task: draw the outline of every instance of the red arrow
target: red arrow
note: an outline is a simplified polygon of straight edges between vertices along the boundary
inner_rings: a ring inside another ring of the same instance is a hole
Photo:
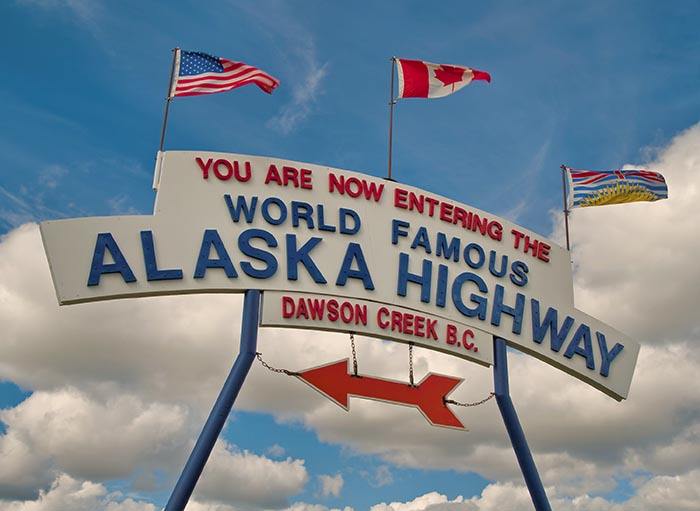
[[[354,376],[347,373],[349,358],[300,372],[297,376],[316,390],[322,393],[345,409],[349,409],[349,395],[417,407],[432,425],[466,429],[462,423],[445,404],[443,399],[464,379],[430,373],[416,386],[411,386],[406,383],[364,376]]]

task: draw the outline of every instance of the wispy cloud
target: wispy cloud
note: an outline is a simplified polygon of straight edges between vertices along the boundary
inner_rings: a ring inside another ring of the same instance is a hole
[[[290,133],[300,124],[312,114],[317,97],[322,94],[322,82],[327,74],[327,63],[319,68],[316,62],[309,59],[310,63],[302,83],[292,83],[293,91],[293,98],[291,102],[283,107],[278,115],[268,121],[267,126],[276,130],[286,135]]]
[[[261,28],[262,36],[271,39],[274,47],[279,51],[288,71],[282,82],[283,87],[290,86],[292,90],[292,98],[267,124],[269,128],[274,129],[286,135],[291,133],[313,113],[319,96],[323,95],[323,84],[328,72],[329,63],[320,61],[314,36],[308,30],[307,26],[297,19],[294,12],[290,10],[287,3],[278,1],[265,2],[264,7],[257,3],[239,7],[242,12]]]
[[[344,484],[344,480],[341,473],[334,476],[324,475],[319,475],[318,478],[320,485],[320,491],[319,496],[325,498],[332,496],[335,497],[339,497]]]
[[[22,6],[40,9],[45,11],[58,12],[70,15],[76,22],[89,28],[95,28],[96,21],[101,5],[100,1],[90,0],[17,0],[17,3]]]

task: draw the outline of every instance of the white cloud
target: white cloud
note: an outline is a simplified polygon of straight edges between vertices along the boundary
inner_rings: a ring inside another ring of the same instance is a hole
[[[193,438],[236,357],[241,298],[228,296],[190,296],[131,300],[58,307],[36,225],[24,225],[0,239],[0,377],[37,392],[20,406],[1,412],[9,432],[0,438],[0,449],[12,462],[12,470],[0,468],[1,491],[7,498],[26,499],[49,486],[61,472],[77,480],[94,481],[129,473],[136,467],[168,468],[188,451],[183,445]],[[692,259],[698,243],[693,222],[699,186],[700,125],[680,135],[647,166],[662,171],[668,179],[671,199],[657,203],[610,206],[577,211],[573,223],[577,307],[640,339],[643,345],[629,400],[619,403],[529,356],[509,356],[512,395],[544,483],[557,489],[556,497],[575,510],[619,509],[596,495],[611,491],[615,480],[649,470],[655,474],[636,491],[647,503],[668,488],[691,497],[697,474],[691,471],[699,456],[700,398],[690,384],[700,370],[700,358],[693,346],[700,338],[694,308],[699,302],[700,269]],[[467,433],[431,427],[415,409],[351,398],[349,414],[296,379],[267,371],[255,363],[235,408],[275,413],[280,421],[297,421],[316,431],[322,441],[347,446],[348,455],[370,453],[399,466],[475,471],[500,483],[485,491],[480,500],[434,502],[430,505],[486,505],[499,495],[518,491],[521,475],[495,403],[454,411],[471,430]],[[270,365],[298,370],[351,356],[347,335],[266,329],[260,331],[258,348]],[[302,460],[273,461],[261,456],[219,448],[212,462],[213,478],[200,496],[201,505],[212,506],[231,497],[224,486],[235,466],[263,467],[290,479],[270,498],[278,508],[303,487],[308,476]],[[452,357],[416,349],[414,363],[416,380],[433,371],[467,378],[451,397],[458,401],[475,401],[487,396],[493,387],[491,371]],[[407,347],[356,337],[360,373],[398,380],[407,380]],[[569,495],[590,495],[576,501]]]
[[[273,457],[278,458],[284,456],[284,455],[286,451],[283,447],[278,444],[275,444],[271,446],[266,450],[266,453]]]
[[[327,498],[330,496],[339,497],[344,484],[344,480],[342,474],[336,474],[335,476],[325,475],[319,475],[318,478],[320,485],[320,496],[323,498]]]
[[[228,502],[235,502],[237,506],[250,506],[260,508],[280,508],[286,506],[289,498],[301,491],[308,480],[308,474],[303,461],[289,458],[283,461],[276,461],[244,451],[240,452],[235,447],[222,442],[218,442],[211,455],[193,496],[199,502],[211,502],[224,504]]]
[[[0,437],[0,456],[4,460],[0,468],[0,487],[4,490],[0,497],[25,496],[47,485],[58,472],[76,479],[103,480],[129,476],[137,466],[160,467],[179,460],[182,447],[187,444],[186,415],[182,407],[152,403],[146,404],[133,396],[115,396],[104,402],[97,402],[76,389],[68,388],[52,392],[37,391],[16,407],[0,411],[0,418],[7,426],[7,433]]]
[[[80,481],[62,473],[52,484],[48,491],[42,491],[36,500],[19,500],[2,502],[4,511],[56,511],[60,510],[81,511],[156,511],[157,507],[150,503],[126,498],[118,492],[108,492],[104,486],[88,481]]]
[[[651,203],[636,203],[578,209],[571,214],[572,255],[576,266],[576,301],[579,308],[627,333],[644,341],[645,345],[679,339],[698,338],[700,330],[696,320],[696,307],[700,300],[700,266],[696,264],[695,255],[700,249],[700,239],[697,235],[697,205],[700,200],[700,125],[695,125],[673,139],[668,147],[659,149],[653,161],[634,163],[625,167],[641,167],[663,172],[669,188],[669,199]]]
[[[257,6],[242,4],[238,6],[253,23],[261,28],[264,36],[272,39],[281,53],[288,72],[282,83],[282,87],[292,86],[292,99],[288,104],[281,108],[279,113],[268,121],[267,125],[285,135],[290,133],[313,113],[316,102],[323,93],[323,83],[328,73],[328,63],[320,63],[314,38],[303,23],[297,19],[297,14],[284,2],[268,2],[265,9],[261,9]]]

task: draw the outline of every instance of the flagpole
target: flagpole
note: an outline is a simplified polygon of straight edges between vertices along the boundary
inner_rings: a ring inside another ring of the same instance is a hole
[[[568,217],[570,212],[568,208],[568,204],[566,188],[566,178],[565,176],[567,168],[565,165],[561,165],[562,173],[562,183],[564,202],[564,217],[565,221],[566,243],[566,247],[569,252],[570,250],[570,245],[569,228]]]
[[[170,75],[168,88],[167,92],[165,109],[163,122],[160,141],[159,148],[159,152],[162,152],[163,149],[164,139],[168,114],[169,105],[171,98],[171,93],[172,83],[177,54],[180,49],[176,47],[173,51],[173,56]]]
[[[392,55],[391,62],[392,62],[391,67],[390,98],[390,111],[389,134],[388,168],[388,174],[387,179],[392,181],[392,148],[393,126],[393,107],[395,103],[394,94],[394,78],[396,57]]]
[[[171,91],[174,73],[174,69],[180,48],[176,47],[173,51],[173,57],[166,100],[163,123],[161,133],[159,148],[156,157],[156,161],[153,180],[152,189],[157,191],[160,178],[160,171],[164,141],[169,107],[169,105],[171,98]]]

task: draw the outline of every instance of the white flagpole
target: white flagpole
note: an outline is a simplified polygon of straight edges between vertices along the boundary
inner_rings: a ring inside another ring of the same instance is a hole
[[[392,181],[392,148],[393,126],[393,107],[396,102],[394,98],[394,78],[396,58],[394,55],[391,59],[392,65],[391,73],[390,92],[390,112],[389,135],[388,169],[388,174],[387,179]]]
[[[157,152],[153,183],[153,189],[156,190],[159,182],[160,174],[160,167],[167,121],[170,100],[172,99],[171,94],[172,85],[176,61],[179,56],[180,48],[176,47],[173,51],[173,56],[165,106],[164,116],[158,152]]]
[[[565,221],[566,243],[566,247],[569,252],[570,250],[570,246],[569,227],[568,218],[570,212],[568,208],[568,201],[566,187],[566,173],[568,169],[565,165],[561,165],[562,173],[562,182],[564,202],[564,217]]]

